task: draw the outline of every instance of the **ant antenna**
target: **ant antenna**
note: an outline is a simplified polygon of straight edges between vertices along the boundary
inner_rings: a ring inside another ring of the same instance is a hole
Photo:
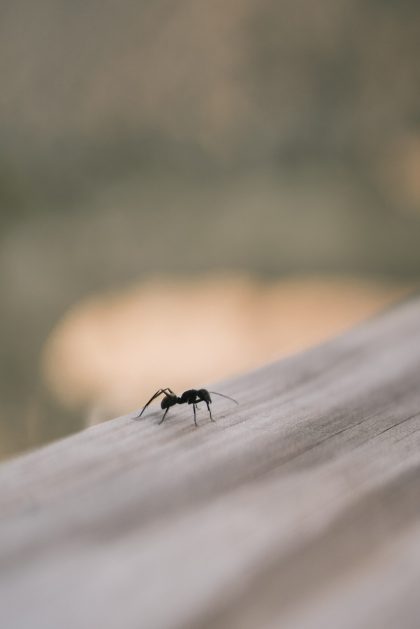
[[[237,404],[239,404],[239,402],[231,397],[224,394],[218,393],[219,392],[209,391],[209,393],[218,395],[219,396],[223,397],[232,401]]]

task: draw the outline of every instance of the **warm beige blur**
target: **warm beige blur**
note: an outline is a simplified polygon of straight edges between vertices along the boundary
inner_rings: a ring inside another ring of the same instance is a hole
[[[333,335],[362,320],[403,295],[409,289],[396,284],[378,283],[357,279],[300,278],[267,283],[244,277],[222,275],[177,281],[156,279],[114,295],[100,295],[76,305],[58,324],[48,339],[43,354],[43,371],[48,388],[61,404],[73,409],[84,407],[90,409],[89,422],[98,421],[139,407],[157,388],[169,386],[176,390],[199,386],[254,367],[309,346]]]

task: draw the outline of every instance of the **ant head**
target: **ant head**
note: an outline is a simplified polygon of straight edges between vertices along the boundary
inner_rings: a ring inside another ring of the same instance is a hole
[[[208,390],[204,389],[199,389],[197,393],[198,393],[199,398],[203,401],[211,403],[212,401]]]

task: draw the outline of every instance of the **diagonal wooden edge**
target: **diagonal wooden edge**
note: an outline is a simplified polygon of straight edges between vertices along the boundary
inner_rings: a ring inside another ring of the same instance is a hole
[[[200,429],[193,427],[189,408],[177,407],[165,424],[157,425],[160,413],[152,411],[135,421],[132,414],[89,429],[0,466],[0,607],[3,627],[81,628],[146,627],[403,627],[420,614],[417,590],[420,572],[420,302],[417,297],[316,348],[217,385],[217,389],[241,401],[238,407],[219,397],[212,407],[217,423],[210,423],[204,410],[199,413]]]

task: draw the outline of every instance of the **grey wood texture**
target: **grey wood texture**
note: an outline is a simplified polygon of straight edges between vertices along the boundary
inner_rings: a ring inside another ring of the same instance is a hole
[[[156,425],[161,413],[154,407],[138,421],[126,415],[1,465],[0,470],[0,626],[5,629],[270,628],[420,628],[420,300],[412,300],[326,344],[219,385],[220,390],[239,399],[239,407],[214,397],[213,411],[218,423],[210,423],[205,408],[199,410],[199,429],[193,426],[191,407],[174,407],[163,425]],[[144,390],[139,403],[151,393]]]

